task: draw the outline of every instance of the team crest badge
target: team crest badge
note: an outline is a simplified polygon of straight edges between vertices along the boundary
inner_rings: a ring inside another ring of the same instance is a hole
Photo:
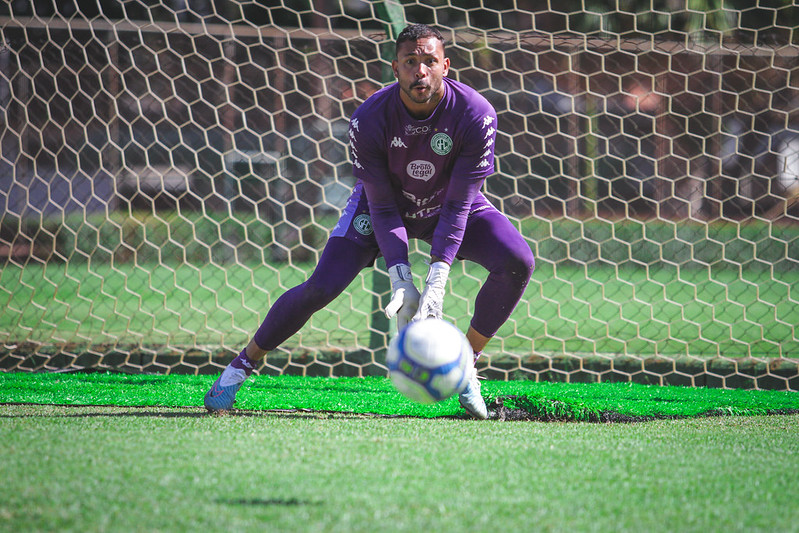
[[[437,154],[442,156],[448,154],[451,150],[453,145],[453,141],[448,134],[442,132],[434,134],[431,140],[431,147],[433,151]]]
[[[370,216],[366,214],[361,214],[354,218],[352,223],[354,228],[362,235],[367,236],[373,233],[373,230]]]

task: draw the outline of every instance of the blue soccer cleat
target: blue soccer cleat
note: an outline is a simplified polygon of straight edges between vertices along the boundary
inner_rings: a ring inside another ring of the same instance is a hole
[[[459,401],[461,405],[472,417],[483,420],[488,418],[487,408],[484,400],[481,395],[479,381],[475,370],[465,390],[459,394]]]
[[[214,383],[210,390],[206,394],[204,398],[204,404],[207,410],[212,413],[217,413],[226,411],[232,408],[235,402],[236,395],[243,382],[226,386],[222,386],[220,383],[222,375]]]

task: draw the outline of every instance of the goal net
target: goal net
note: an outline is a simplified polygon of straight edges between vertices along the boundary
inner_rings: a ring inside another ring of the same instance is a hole
[[[110,369],[150,372],[216,373],[246,344],[277,297],[309,275],[353,185],[347,139],[348,116],[374,90],[392,81],[390,66],[396,29],[409,21],[435,24],[446,36],[453,77],[478,89],[498,109],[497,172],[485,183],[485,194],[523,233],[536,255],[536,270],[520,305],[487,348],[478,368],[487,378],[580,381],[615,381],[799,390],[799,13],[791,1],[479,1],[371,2],[338,0],[102,2],[83,3],[14,2],[0,7],[0,364],[3,370]],[[258,372],[332,376],[385,374],[384,352],[393,327],[379,310],[390,290],[380,262],[266,360]],[[466,329],[485,271],[470,263],[455,263],[445,304],[446,317]],[[413,242],[415,273],[420,284],[429,247]]]

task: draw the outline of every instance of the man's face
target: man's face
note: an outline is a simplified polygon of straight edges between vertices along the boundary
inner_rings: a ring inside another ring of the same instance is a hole
[[[447,75],[450,63],[449,59],[444,56],[443,44],[435,36],[401,43],[397,50],[397,59],[392,62],[392,67],[401,89],[401,98],[410,111],[412,115],[426,116],[431,113],[444,94],[443,77]]]

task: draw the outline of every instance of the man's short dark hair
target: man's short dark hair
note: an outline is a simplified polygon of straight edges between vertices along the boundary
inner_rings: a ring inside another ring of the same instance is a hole
[[[437,38],[445,49],[446,44],[442,34],[439,30],[431,26],[424,24],[410,24],[401,31],[396,40],[395,47],[395,56],[400,45],[405,42],[410,41],[415,42],[421,38]]]

